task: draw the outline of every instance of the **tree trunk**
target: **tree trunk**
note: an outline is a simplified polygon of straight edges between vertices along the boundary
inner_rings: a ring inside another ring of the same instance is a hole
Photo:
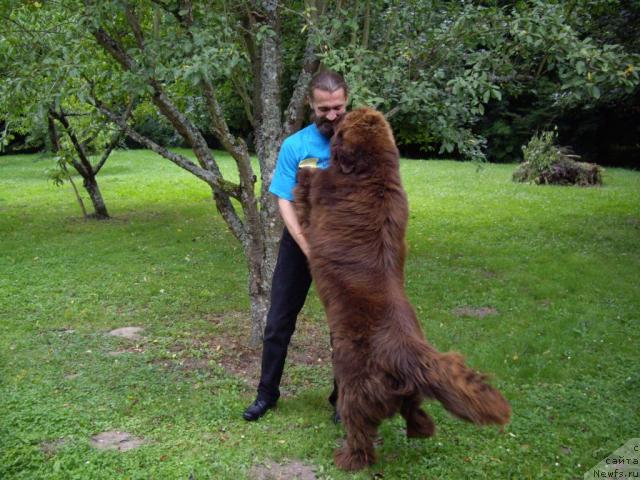
[[[83,184],[91,199],[95,212],[87,217],[103,220],[110,218],[104,201],[97,183],[96,176],[97,172],[101,168],[112,149],[115,147],[115,141],[107,150],[106,155],[100,163],[99,168],[94,169],[84,148],[70,124],[63,110],[56,111],[52,106],[49,111],[49,116],[59,121],[63,126],[68,136],[71,141],[78,156],[78,160],[72,158],[72,164],[74,168],[84,179]],[[125,121],[131,111],[132,102],[127,110],[127,117],[123,117],[121,121]]]
[[[71,185],[82,212],[83,217],[87,218],[88,216],[86,208],[84,202],[76,185],[64,161],[61,165]]]
[[[263,269],[258,270],[250,259],[248,259],[249,268],[248,277],[249,296],[250,302],[251,330],[249,342],[251,347],[257,347],[262,341],[266,323],[266,319],[270,303],[271,288],[270,279],[265,283],[263,276]]]
[[[256,127],[256,151],[260,165],[262,188],[260,199],[260,208],[259,221],[247,226],[250,238],[258,228],[255,238],[260,240],[244,249],[249,263],[249,292],[251,303],[251,311],[252,329],[250,343],[255,347],[262,339],[270,300],[271,284],[277,253],[278,241],[282,231],[282,223],[273,195],[268,192],[283,134],[280,89],[281,91],[280,77],[282,66],[279,37],[279,23],[278,2],[273,0],[263,0],[260,4],[262,16],[261,23],[273,31],[275,35],[268,35],[263,38],[259,46],[258,80],[256,84],[259,89],[258,104],[254,111],[259,112]]]
[[[59,155],[61,150],[59,135],[55,126],[54,118],[50,112],[47,116],[49,137],[51,145],[51,150],[54,154]],[[65,173],[73,189],[76,198],[82,211],[83,217],[87,218],[87,212],[83,201],[70,173],[69,172],[64,159],[61,159],[60,164],[61,167]]]
[[[83,185],[89,195],[93,205],[94,209],[94,213],[90,215],[91,218],[95,218],[101,220],[110,218],[105,204],[95,177],[89,176],[84,179]]]

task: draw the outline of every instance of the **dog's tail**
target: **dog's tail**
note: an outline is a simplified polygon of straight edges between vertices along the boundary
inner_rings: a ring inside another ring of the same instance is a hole
[[[457,417],[476,424],[507,424],[510,418],[511,409],[509,404],[500,392],[486,381],[487,377],[468,367],[460,354],[451,352],[445,353],[440,352],[427,342],[415,335],[393,336],[386,338],[396,338],[399,342],[387,341],[384,362],[391,388],[400,396],[409,395],[417,391],[426,397],[438,400],[450,412]]]
[[[496,424],[503,425],[509,422],[512,407],[498,390],[486,382],[486,376],[475,371],[466,365],[463,358],[460,354],[451,352],[441,353],[432,348],[427,348],[428,353],[424,359],[420,389],[424,395],[437,399],[452,414],[464,420],[477,424]]]

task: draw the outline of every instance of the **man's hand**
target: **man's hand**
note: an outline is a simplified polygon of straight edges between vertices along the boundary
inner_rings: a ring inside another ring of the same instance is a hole
[[[301,226],[299,222],[292,202],[282,198],[278,198],[278,207],[287,229],[306,256],[309,256],[310,249],[307,241],[302,232]]]

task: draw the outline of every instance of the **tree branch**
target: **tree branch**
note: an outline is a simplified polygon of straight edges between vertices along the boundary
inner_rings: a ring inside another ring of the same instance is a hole
[[[209,171],[197,165],[187,158],[179,154],[172,152],[166,148],[159,145],[130,127],[123,119],[114,112],[109,109],[99,100],[94,96],[92,96],[93,103],[96,108],[111,121],[119,126],[132,139],[171,161],[175,164],[191,173],[211,186],[224,191],[234,198],[240,199],[239,186],[215,176]]]
[[[189,0],[178,1],[175,8],[170,8],[169,5],[160,0],[152,0],[152,4],[153,3],[159,6],[168,13],[174,16],[178,22],[180,24],[188,30],[193,24],[193,19],[192,2]],[[185,11],[188,13],[185,15],[181,15],[180,12]]]
[[[352,32],[351,41],[351,47],[355,47],[357,43],[357,38],[359,23],[358,24],[358,19],[360,11],[360,2],[359,0],[355,0],[354,12],[353,17],[355,20],[355,24],[356,26]]]
[[[202,169],[195,168],[191,161],[184,162],[185,157],[180,158],[146,138],[144,138],[127,126],[127,134],[138,141],[136,135],[141,141],[139,142],[159,153],[164,151],[166,157],[205,181],[212,187],[217,208],[225,220],[232,232],[244,244],[246,237],[246,230],[242,221],[238,216],[230,197],[241,200],[241,188],[237,185],[227,181],[223,178],[218,166],[204,138],[197,128],[175,105],[165,93],[159,81],[142,73],[135,61],[129,57],[123,47],[102,28],[97,28],[93,33],[99,44],[119,62],[124,69],[143,77],[148,85],[152,87],[153,93],[151,99],[162,115],[171,123],[174,128],[190,145]],[[185,16],[180,16],[178,11],[178,16],[185,19],[181,24],[188,28],[192,20],[192,13]],[[191,1],[182,0],[181,8],[186,8],[191,12]],[[131,14],[129,19],[136,25],[140,25],[136,15]],[[209,171],[213,175],[204,175],[202,170]]]
[[[107,146],[100,160],[94,169],[94,173],[97,175],[107,160],[113,150],[117,145],[120,141],[124,132],[122,128],[119,126],[118,131],[113,135],[112,139]],[[130,116],[132,112],[134,103],[134,96],[130,100],[126,110],[122,116],[121,119],[122,122],[126,123]]]
[[[126,52],[117,41],[112,38],[103,28],[99,28],[93,31],[93,35],[101,46],[127,71],[137,71],[137,64]]]
[[[304,53],[302,69],[298,76],[289,104],[285,112],[283,138],[288,136],[300,129],[301,125],[304,120],[303,116],[307,90],[310,80],[318,68],[320,63],[316,53],[316,46],[313,41],[313,35],[316,31],[319,12],[319,5],[312,1],[309,5],[314,9],[314,14],[308,26],[307,40]]]
[[[399,112],[401,107],[398,105],[397,105],[394,107],[386,113],[384,115],[387,120],[388,120]]]
[[[249,5],[245,5],[245,13],[242,19],[243,26],[242,33],[242,37],[252,65],[253,83],[251,103],[252,107],[252,114],[253,122],[252,126],[257,130],[262,118],[262,114],[260,98],[261,86],[260,68],[261,60],[261,54],[259,49],[255,42],[256,24],[255,12],[250,9]]]
[[[253,113],[253,103],[247,91],[243,82],[239,79],[239,75],[235,75],[231,74],[231,81],[233,84],[234,88],[242,100],[245,113],[252,127],[255,128],[256,126],[256,122]]]
[[[231,134],[223,114],[222,109],[217,100],[214,87],[209,79],[205,78],[201,83],[210,117],[212,122],[212,130],[225,149],[231,154],[235,161],[239,173],[241,201],[246,217],[246,223],[250,225],[255,225],[259,224],[260,215],[255,195],[255,189],[256,177],[253,172],[251,161],[247,147],[244,141]],[[257,231],[254,235],[254,241],[258,240],[262,233]]]
[[[250,158],[245,143],[232,134],[229,129],[223,113],[222,108],[217,100],[214,87],[210,79],[204,78],[201,82],[201,87],[204,94],[206,104],[212,124],[211,129],[217,139],[221,142],[223,146],[237,161]],[[248,173],[247,179],[251,178],[253,173],[249,162],[247,171]]]
[[[264,28],[274,31],[276,35],[265,35],[260,44],[260,59],[258,77],[260,81],[259,101],[261,116],[258,124],[259,128],[256,137],[256,147],[261,164],[261,173],[264,181],[266,175],[270,176],[274,166],[283,131],[282,127],[281,106],[280,77],[282,66],[282,59],[278,37],[279,21],[278,2],[271,0],[261,0],[262,15],[261,24]],[[264,189],[268,182],[263,182]]]
[[[154,104],[167,119],[181,136],[190,144],[201,166],[209,170],[217,177],[223,177],[202,135],[186,116],[178,109],[164,92],[160,82],[153,78],[145,77],[147,84],[151,86],[154,92],[151,99]],[[118,61],[125,70],[142,75],[139,71],[137,64],[128,55],[119,43],[114,39],[101,27],[94,31],[94,35],[100,45]],[[137,22],[137,18],[133,17],[132,21]]]
[[[125,14],[127,21],[133,32],[135,37],[138,48],[143,52],[145,48],[143,35],[141,26],[133,8],[131,4],[127,4],[125,10]]]
[[[49,110],[49,115],[60,122],[72,143],[78,155],[80,162],[78,162],[74,159],[71,160],[74,167],[82,177],[86,179],[93,176],[93,169],[91,164],[82,145],[78,139],[73,129],[69,123],[62,109],[58,112],[51,106]]]
[[[371,5],[370,0],[366,0],[365,5],[365,10],[364,15],[363,26],[362,45],[361,43],[362,48],[366,50],[368,48],[370,29]]]
[[[214,194],[214,199],[218,210],[229,227],[232,233],[242,244],[246,240],[246,228],[229,199],[231,197],[241,200],[241,192],[239,186],[214,175],[206,169],[200,167],[182,155],[173,152],[157,144],[150,139],[140,134],[125,123],[114,113],[109,110],[94,97],[96,108],[115,123],[119,124],[129,137],[193,174],[211,186]]]
[[[57,155],[59,159],[58,163],[69,181],[71,185],[84,217],[87,218],[87,211],[82,198],[78,189],[67,167],[65,159],[59,156],[61,152],[61,145],[53,117],[50,112],[47,116],[48,130],[52,151]],[[72,163],[75,161],[72,157]],[[73,167],[77,170],[76,166]]]

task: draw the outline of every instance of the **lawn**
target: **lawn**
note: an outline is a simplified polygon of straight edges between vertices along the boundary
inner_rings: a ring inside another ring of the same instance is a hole
[[[344,435],[342,428],[331,423],[328,402],[331,378],[327,330],[318,297],[312,294],[301,316],[278,408],[257,423],[246,423],[239,415],[254,398],[259,352],[246,347],[249,329],[243,253],[217,214],[206,185],[163,159],[144,151],[117,151],[98,177],[112,221],[83,221],[69,185],[54,187],[44,172],[54,164],[50,157],[36,155],[0,156],[0,478],[95,479],[236,479],[257,477],[280,465],[312,468],[317,479],[582,478],[587,470],[632,438],[640,436],[640,372],[638,361],[640,298],[640,172],[606,169],[603,188],[544,187],[510,182],[515,165],[477,165],[447,161],[402,161],[402,173],[411,206],[406,286],[429,340],[441,350],[461,350],[474,368],[489,373],[513,406],[513,420],[504,430],[480,428],[455,420],[436,403],[425,405],[439,426],[435,438],[407,441],[400,417],[383,423],[376,466],[352,476],[333,467],[332,452]],[[124,452],[93,449],[90,439],[103,431],[124,431],[145,441],[140,447]],[[129,340],[107,335],[110,330],[128,326],[143,327],[142,339]],[[232,170],[231,160],[220,153],[223,170]]]

